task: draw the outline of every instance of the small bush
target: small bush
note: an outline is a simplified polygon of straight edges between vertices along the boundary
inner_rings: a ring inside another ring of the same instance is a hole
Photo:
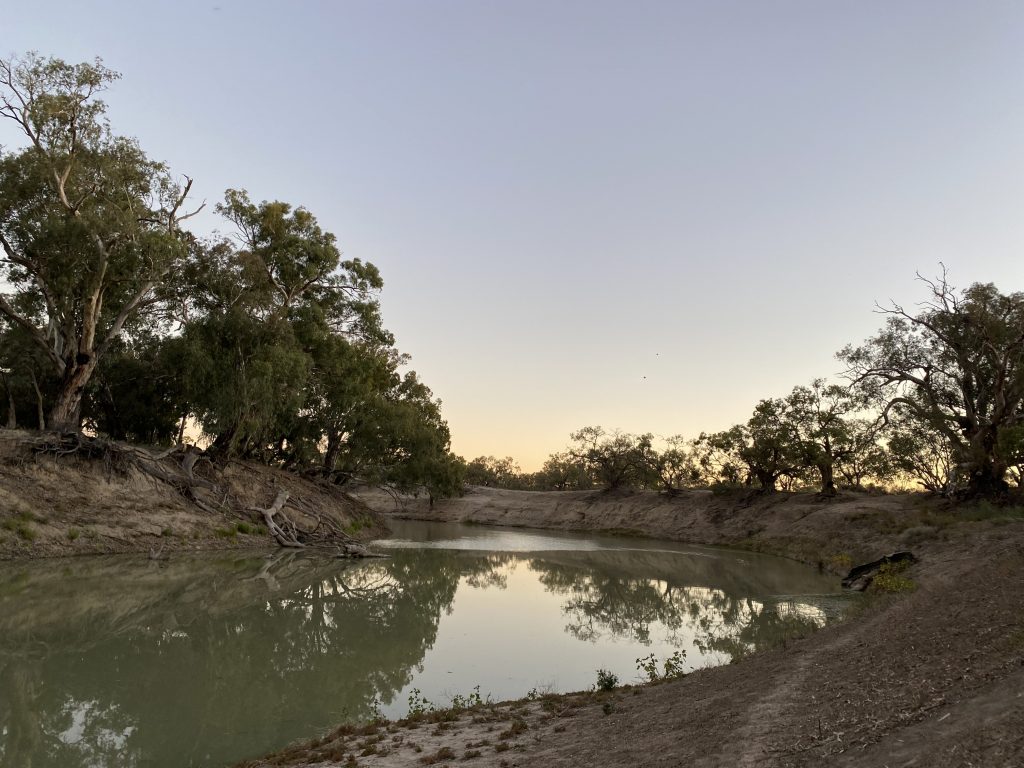
[[[82,533],[76,528],[69,528],[66,533],[68,539],[72,541],[76,540]]]
[[[509,726],[509,728],[499,734],[499,738],[503,741],[525,732],[529,727],[525,721],[521,717],[516,717]]]
[[[645,657],[636,659],[637,670],[645,675],[650,682],[671,679],[685,675],[683,668],[683,662],[685,655],[685,650],[677,650],[663,661],[663,671],[659,671],[658,660],[653,653]]]
[[[423,764],[427,764],[428,765],[440,762],[444,760],[449,760],[454,759],[456,755],[450,747],[442,747],[437,752],[432,755],[421,757],[419,761]]]
[[[408,697],[408,717],[419,717],[435,709],[434,705],[430,701],[423,697],[421,690],[417,688],[413,688]]]
[[[603,669],[597,669],[597,681],[596,685],[598,690],[605,691],[609,691],[614,689],[618,685],[619,681],[618,677],[613,672]]]

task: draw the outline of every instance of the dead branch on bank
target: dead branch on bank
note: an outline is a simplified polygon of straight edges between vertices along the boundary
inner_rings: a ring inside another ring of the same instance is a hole
[[[291,497],[286,490],[280,489],[270,507],[264,509],[254,508],[255,512],[261,514],[268,529],[280,546],[290,548],[305,548],[309,546],[329,547],[337,546],[339,556],[352,557],[365,557],[369,554],[365,547],[340,527],[336,522],[325,517],[298,498],[292,499],[292,505],[308,517],[315,519],[315,526],[310,530],[302,530],[282,510]]]
[[[132,470],[173,488],[200,509],[212,515],[229,514],[245,519],[261,519],[276,542],[283,548],[302,549],[309,547],[336,548],[339,557],[370,557],[367,550],[336,521],[325,515],[300,498],[291,496],[286,489],[278,489],[275,499],[268,508],[247,507],[231,494],[231,490],[195,473],[200,462],[212,463],[206,453],[192,445],[177,445],[162,451],[153,451],[104,438],[72,433],[49,432],[17,440],[17,445],[31,455],[48,455],[56,458],[76,456],[102,462],[108,471],[128,475]],[[287,503],[303,517],[313,521],[312,528],[301,527],[284,511]]]

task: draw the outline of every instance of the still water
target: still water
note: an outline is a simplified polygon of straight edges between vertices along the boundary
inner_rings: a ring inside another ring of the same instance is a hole
[[[447,524],[395,522],[394,538],[376,543],[386,560],[343,561],[299,553],[174,555],[163,562],[125,555],[0,565],[0,766],[44,768],[224,766],[317,734],[343,721],[405,715],[411,691],[441,706],[475,689],[498,700],[524,696],[532,689],[566,691],[591,687],[599,667],[614,672],[623,683],[639,680],[636,659],[653,654],[660,660],[682,649],[688,669],[727,662],[732,656],[771,644],[789,632],[823,624],[840,613],[845,603],[836,581],[799,564],[776,558],[646,540],[506,530]]]

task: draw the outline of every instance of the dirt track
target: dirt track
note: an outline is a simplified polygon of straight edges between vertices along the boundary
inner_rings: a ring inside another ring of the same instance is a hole
[[[464,498],[429,506],[415,501],[391,512],[402,516],[566,529],[629,531],[701,543],[728,544],[784,553],[839,571],[849,558],[862,559],[908,545],[921,557],[909,574],[916,584],[914,591],[876,597],[861,615],[776,650],[660,685],[515,703],[460,714],[450,722],[379,725],[300,746],[251,765],[414,766],[426,764],[484,766],[995,766],[1024,766],[1024,523],[996,518],[960,524],[951,510],[913,497],[852,495],[827,504],[810,496],[779,496],[769,499],[691,494],[669,500],[645,494],[615,497],[592,494],[535,494],[479,489]],[[365,493],[364,500],[380,509],[393,504],[388,498]]]

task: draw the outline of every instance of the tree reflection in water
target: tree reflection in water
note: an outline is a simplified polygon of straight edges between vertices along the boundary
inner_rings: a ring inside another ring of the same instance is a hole
[[[121,557],[0,565],[0,767],[48,768],[224,765],[267,752],[347,720],[364,720],[389,703],[422,671],[425,655],[437,642],[440,619],[452,611],[457,590],[506,590],[512,575],[532,574],[528,589],[558,596],[572,636],[590,642],[611,636],[649,643],[654,631],[713,652],[736,655],[769,641],[783,625],[800,619],[782,614],[758,594],[754,580],[712,558],[681,560],[678,554],[558,551],[525,553],[410,548],[392,550],[390,559],[356,563],[289,552],[266,558],[233,554],[178,556],[163,562]],[[490,626],[473,626],[481,633],[466,642],[495,654]],[[778,580],[794,586],[800,579],[789,573]],[[497,595],[483,596],[476,604],[495,604]]]
[[[736,659],[754,651],[772,647],[790,637],[812,631],[825,623],[827,614],[813,605],[768,597],[756,599],[742,593],[714,587],[689,585],[675,581],[599,569],[592,566],[567,564],[536,560],[530,566],[547,589],[566,598],[562,611],[567,618],[566,631],[583,641],[596,642],[602,639],[627,638],[646,645],[651,643],[652,626],[658,626],[664,641],[677,646],[686,645],[689,637],[702,654],[720,653]]]
[[[56,573],[36,563],[0,571],[0,766],[210,765],[227,763],[248,754],[260,754],[295,739],[295,721],[306,723],[305,735],[347,719],[369,719],[379,701],[387,702],[405,686],[435,638],[440,615],[449,610],[461,577],[497,583],[491,572],[502,563],[451,553],[408,550],[389,559],[355,564],[288,553],[269,560],[224,557],[182,558],[154,568],[152,562],[105,558],[74,562]]]

